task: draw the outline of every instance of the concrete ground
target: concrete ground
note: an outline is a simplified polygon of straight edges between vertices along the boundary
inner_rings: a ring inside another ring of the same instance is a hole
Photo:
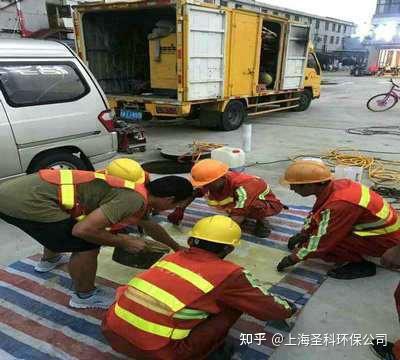
[[[253,127],[253,147],[246,160],[249,165],[258,162],[268,163],[286,159],[300,154],[309,155],[319,154],[333,148],[342,147],[373,151],[394,152],[399,154],[368,154],[389,159],[400,159],[399,137],[392,135],[361,136],[347,134],[345,130],[352,127],[399,125],[400,106],[384,113],[373,113],[366,109],[366,102],[368,98],[389,88],[388,79],[362,78],[355,78],[333,73],[324,77],[336,85],[323,85],[321,98],[313,102],[311,108],[304,113],[286,112],[249,120]],[[295,338],[300,335],[323,334],[346,334],[363,335],[387,334],[389,341],[400,337],[399,326],[395,312],[393,293],[396,285],[400,278],[399,274],[379,268],[377,276],[364,280],[342,281],[328,279],[310,300],[298,319],[291,335]],[[145,161],[159,158],[159,148],[172,145],[188,144],[194,140],[222,143],[232,146],[242,146],[242,133],[240,129],[232,132],[216,132],[186,125],[165,125],[147,128],[148,150],[144,153],[139,153],[132,155],[136,159]],[[345,345],[311,346],[281,346],[271,358],[275,360],[303,359],[308,360],[336,360],[340,359],[365,360],[376,358],[366,346],[351,346],[350,341]],[[41,249],[24,234],[0,221],[0,264],[6,264],[36,252]],[[271,184],[275,193],[287,204],[299,204],[312,205],[314,200],[301,198],[287,189],[279,185],[278,181],[289,162],[282,161],[270,164],[250,166],[247,171],[266,178]]]

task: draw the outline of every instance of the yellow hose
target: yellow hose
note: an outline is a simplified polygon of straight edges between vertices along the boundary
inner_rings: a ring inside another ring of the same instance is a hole
[[[396,160],[384,160],[365,155],[358,151],[353,149],[338,148],[315,156],[325,160],[326,163],[331,166],[341,165],[350,166],[357,166],[367,170],[370,179],[374,184],[391,183],[395,183],[400,184],[400,161]],[[293,160],[309,156],[311,155],[298,155],[290,159]]]

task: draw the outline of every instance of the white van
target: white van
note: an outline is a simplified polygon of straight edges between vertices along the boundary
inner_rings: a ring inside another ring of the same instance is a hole
[[[36,171],[41,168],[55,167],[93,170],[93,164],[113,157],[117,150],[117,136],[114,130],[114,117],[106,98],[98,83],[88,69],[65,44],[51,41],[0,39],[0,180]]]

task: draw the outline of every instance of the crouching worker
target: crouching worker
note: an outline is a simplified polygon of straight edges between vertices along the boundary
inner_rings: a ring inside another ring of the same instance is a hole
[[[132,279],[127,286],[118,288],[116,301],[108,311],[103,323],[103,332],[113,348],[135,359],[167,359],[192,360],[203,359],[222,345],[229,330],[243,312],[262,320],[281,320],[291,317],[295,311],[295,306],[279,298],[269,294],[245,271],[237,265],[223,259],[240,243],[241,231],[239,226],[230,218],[220,215],[204,218],[197,222],[191,231],[188,243],[191,248],[168,255],[158,262],[150,269]]]
[[[252,219],[256,220],[256,225],[254,235],[258,237],[266,237],[270,234],[271,230],[267,217],[276,215],[282,211],[283,206],[279,199],[274,195],[269,185],[262,179],[256,176],[244,173],[230,172],[227,164],[215,160],[208,159],[200,161],[194,165],[191,171],[191,179],[192,185],[196,188],[200,188],[208,201],[208,205],[212,206],[227,212],[231,218],[239,224],[241,224],[247,219]],[[183,210],[177,209],[174,213],[170,214],[169,220],[176,223],[183,218]]]
[[[131,224],[136,224],[143,227],[148,235],[177,251],[180,247],[162,227],[146,218],[146,213],[152,209],[161,210],[173,209],[193,194],[193,188],[189,181],[181,177],[169,176],[161,178],[144,185],[138,184],[113,176],[88,171],[70,170],[42,170],[36,174],[27,175],[0,185],[0,218],[22,230],[44,246],[44,252],[41,261],[34,267],[37,272],[48,272],[66,260],[60,253],[72,252],[69,262],[69,272],[76,290],[70,299],[69,306],[77,308],[108,308],[114,300],[114,296],[95,287],[98,253],[101,246],[121,247],[128,252],[136,252],[144,249],[145,243],[141,238],[124,234],[116,235],[106,229],[119,229]]]
[[[362,184],[346,179],[334,180],[329,168],[321,162],[300,160],[289,166],[283,178],[282,182],[290,185],[291,190],[304,197],[314,195],[317,199],[309,217],[307,218],[302,232],[289,240],[289,248],[294,252],[289,256],[284,258],[278,265],[278,272],[308,258],[319,258],[328,262],[336,262],[340,266],[328,272],[328,276],[339,279],[352,279],[373,276],[376,272],[376,265],[366,260],[365,257],[381,257],[389,249],[400,243],[400,221],[397,213],[381,196]]]

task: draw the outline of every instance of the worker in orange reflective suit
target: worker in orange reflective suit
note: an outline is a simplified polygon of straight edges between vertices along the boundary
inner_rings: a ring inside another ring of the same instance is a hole
[[[274,195],[269,185],[262,179],[256,176],[244,173],[240,173],[229,171],[228,165],[216,160],[208,159],[200,161],[194,165],[191,171],[191,181],[193,186],[200,190],[197,196],[205,195],[208,205],[227,212],[232,219],[241,225],[247,219],[252,219],[256,220],[254,235],[260,237],[266,237],[271,233],[271,228],[267,218],[278,214],[282,211],[283,206],[279,199]],[[169,220],[174,223],[179,223],[183,217],[184,209],[178,209],[169,216]]]
[[[227,350],[222,345],[230,329],[243,312],[262,320],[281,320],[291,317],[296,310],[295,306],[269,293],[247,272],[237,265],[223,259],[240,243],[241,231],[239,226],[229,217],[218,215],[201,219],[196,223],[191,231],[188,243],[190,247],[165,257],[150,268],[131,280],[128,285],[119,288],[115,302],[108,311],[103,323],[103,333],[115,350],[136,359],[191,360],[205,359],[218,348],[220,355]],[[228,353],[226,359],[232,358]]]
[[[390,342],[383,344],[376,340],[374,340],[371,346],[372,349],[376,354],[379,357],[383,360],[400,360],[400,339],[394,343]],[[390,269],[400,271],[400,245],[397,246],[386,251],[381,260],[382,265]],[[395,298],[398,316],[400,321],[400,282],[395,292]]]
[[[315,195],[317,200],[301,232],[289,240],[289,248],[294,252],[289,256],[285,257],[278,265],[278,271],[309,258],[319,258],[328,262],[340,263],[340,266],[328,272],[329,276],[339,279],[352,279],[376,275],[376,265],[364,259],[366,257],[380,257],[389,249],[400,243],[400,220],[396,211],[379,195],[365,186],[347,179],[333,180],[331,172],[322,162],[301,160],[289,166],[282,181],[289,185],[291,189],[303,197]]]

